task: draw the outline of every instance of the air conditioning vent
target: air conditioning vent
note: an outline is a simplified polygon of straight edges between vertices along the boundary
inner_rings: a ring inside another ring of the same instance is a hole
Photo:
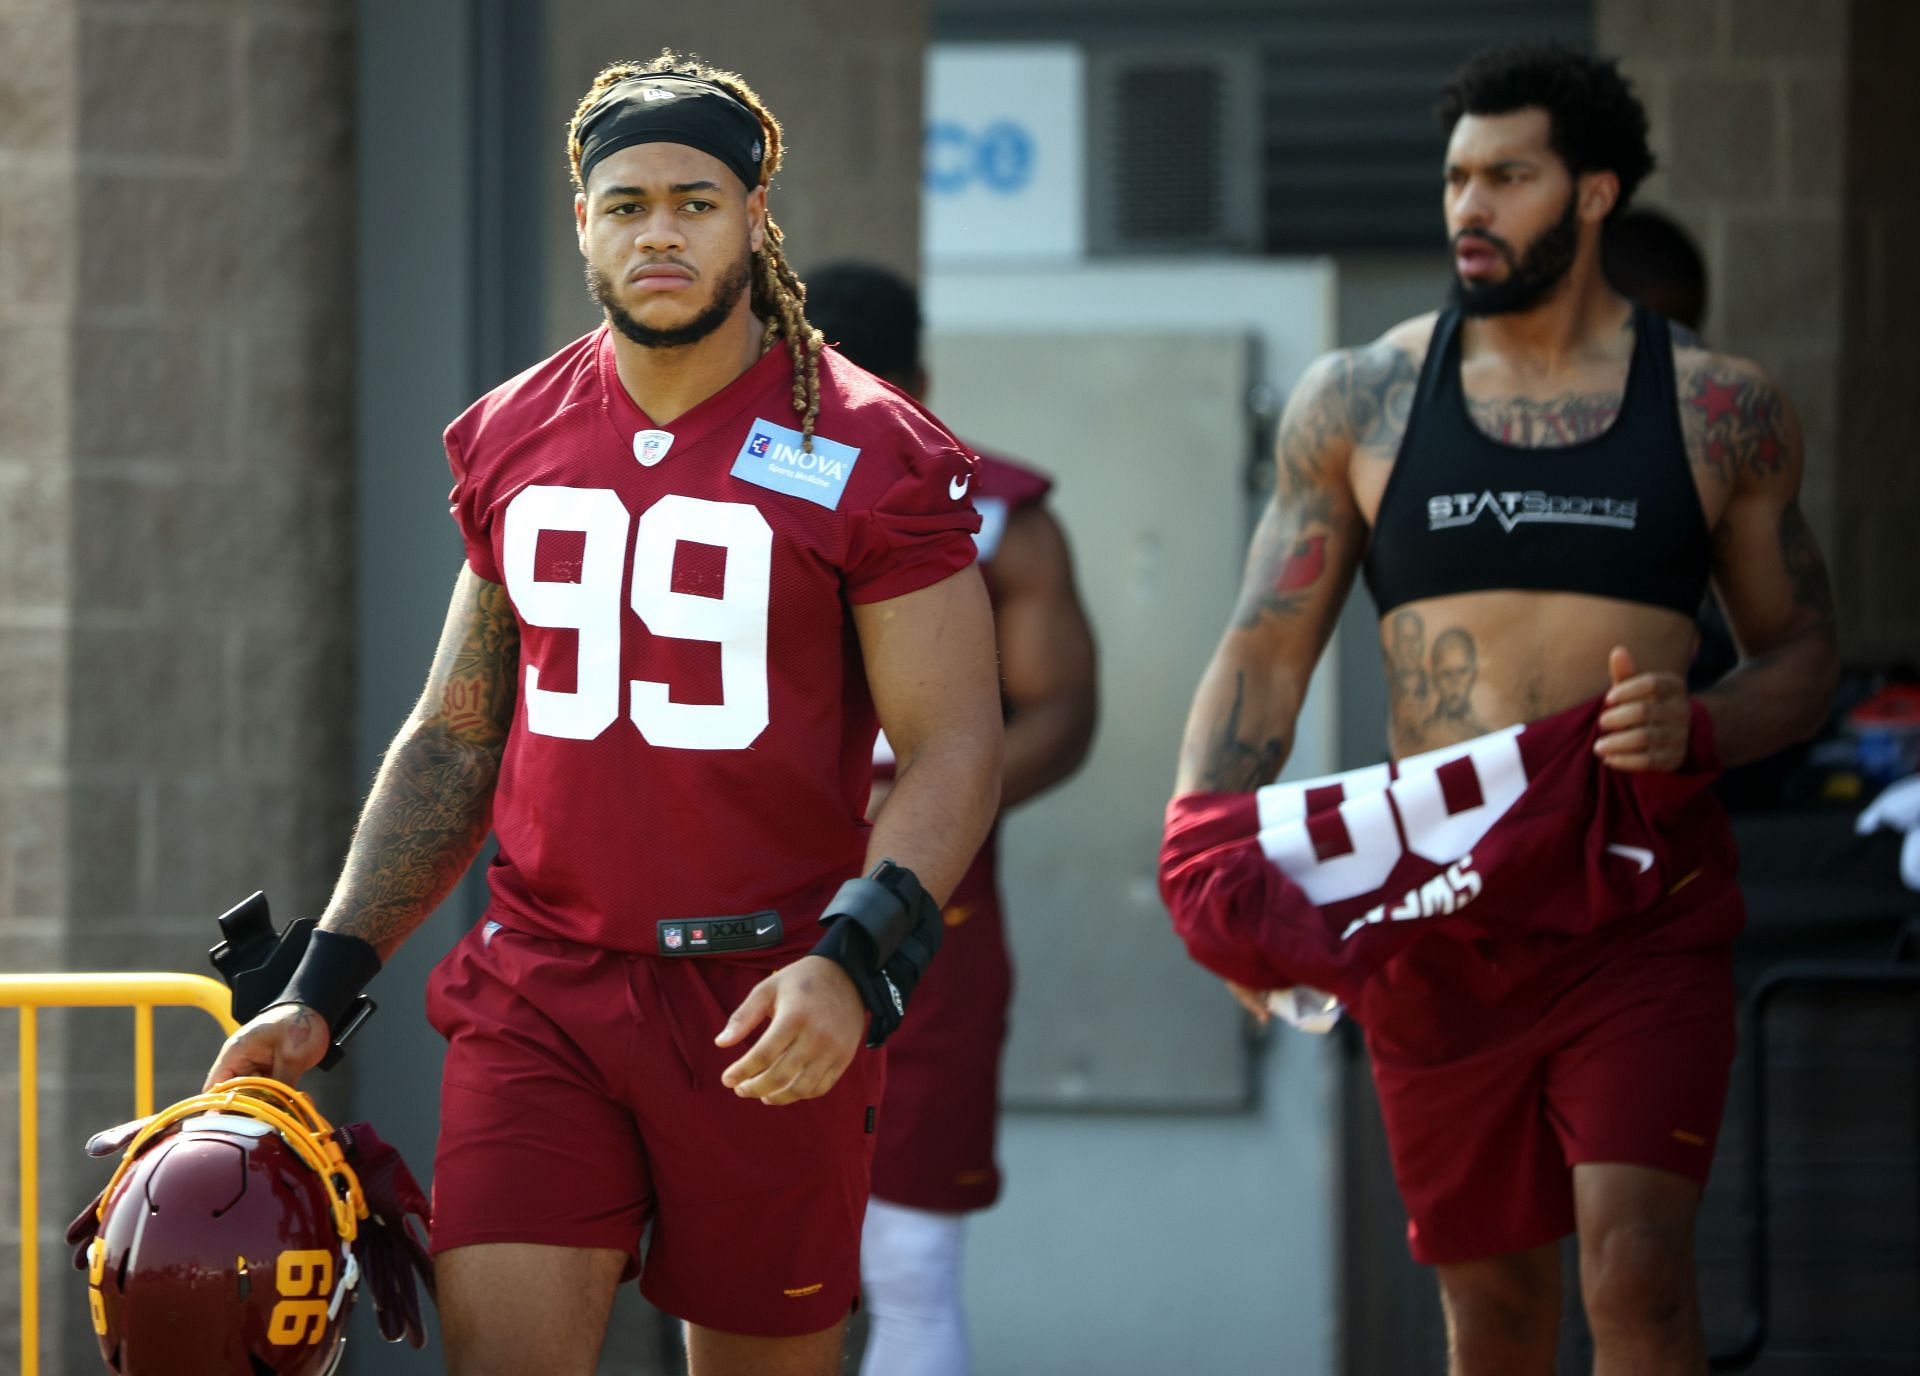
[[[1592,42],[1595,0],[1221,0],[1185,6],[1150,0],[934,0],[934,33],[944,41],[1075,43],[1087,51],[1088,246],[1096,254],[1247,251],[1289,255],[1379,249],[1435,251],[1441,241],[1440,183],[1444,137],[1432,114],[1443,82],[1469,54],[1495,44],[1551,39],[1582,50]],[[1697,0],[1663,0],[1672,8]]]
[[[1254,251],[1260,246],[1258,166],[1258,66],[1253,56],[1218,52],[1177,53],[1095,51],[1089,61],[1090,248],[1097,254]]]

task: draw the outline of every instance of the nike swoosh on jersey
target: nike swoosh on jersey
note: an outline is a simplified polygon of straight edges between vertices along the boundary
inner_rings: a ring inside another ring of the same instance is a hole
[[[965,479],[955,478],[950,479],[948,487],[950,496],[953,500],[958,501],[964,498],[969,490],[972,478],[970,473]]]
[[[1606,847],[1607,852],[1619,855],[1637,863],[1639,873],[1647,873],[1654,863],[1654,853],[1649,849],[1610,842]]]

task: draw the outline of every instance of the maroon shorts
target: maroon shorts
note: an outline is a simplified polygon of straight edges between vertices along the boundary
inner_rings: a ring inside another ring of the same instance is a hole
[[[1374,1073],[1396,1178],[1409,1216],[1409,1245],[1417,1262],[1450,1264],[1533,1249],[1575,1230],[1571,1167],[1585,1163],[1628,1163],[1679,1174],[1705,1186],[1717,1138],[1735,1043],[1735,1004],[1730,946],[1666,950],[1655,931],[1649,939],[1610,947],[1600,962],[1554,982],[1551,996],[1524,1010],[1526,1017],[1475,1051],[1428,1063],[1369,1031]],[[1463,1009],[1465,1023],[1485,1012]],[[1736,889],[1720,901],[1740,902]]]
[[[433,1250],[506,1242],[623,1250],[646,1298],[668,1313],[719,1331],[785,1337],[819,1331],[844,1320],[858,1292],[858,1257],[884,1060],[864,1049],[827,1096],[780,1107],[738,1097],[720,1082],[721,1073],[753,1043],[719,1049],[712,1038],[767,968],[738,961],[640,956],[519,933],[488,921],[470,932],[432,973],[427,1015],[448,1042],[434,1183]]]
[[[873,1195],[891,1203],[930,1210],[962,1212],[987,1208],[998,1198],[1002,1178],[995,1157],[1001,1051],[1005,1039],[1012,978],[994,872],[993,847],[985,847],[943,911],[945,930],[941,948],[913,995],[905,1020],[887,1042],[887,1084],[873,1166]]]

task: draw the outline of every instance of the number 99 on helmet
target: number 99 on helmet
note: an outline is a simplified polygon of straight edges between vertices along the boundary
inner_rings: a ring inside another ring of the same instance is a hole
[[[96,1207],[98,1229],[85,1251],[90,1317],[108,1370],[122,1376],[328,1376],[339,1364],[359,1271],[352,1245],[367,1209],[359,1181],[334,1138],[334,1130],[306,1097],[273,1080],[243,1079],[173,1105],[150,1120],[129,1145]]]

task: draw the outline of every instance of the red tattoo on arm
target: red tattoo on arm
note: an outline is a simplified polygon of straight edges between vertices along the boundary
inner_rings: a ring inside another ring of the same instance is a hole
[[[1699,390],[1691,400],[1692,404],[1705,415],[1706,423],[1710,426],[1728,416],[1738,416],[1740,405],[1740,389],[1737,383],[1721,383],[1709,377],[1702,379]]]
[[[483,731],[489,723],[482,685],[466,681],[455,681],[447,685],[442,697],[442,714],[451,729],[457,732]]]
[[[1311,585],[1319,579],[1324,571],[1326,536],[1316,535],[1298,541],[1275,582],[1275,591],[1282,592],[1294,591]]]

